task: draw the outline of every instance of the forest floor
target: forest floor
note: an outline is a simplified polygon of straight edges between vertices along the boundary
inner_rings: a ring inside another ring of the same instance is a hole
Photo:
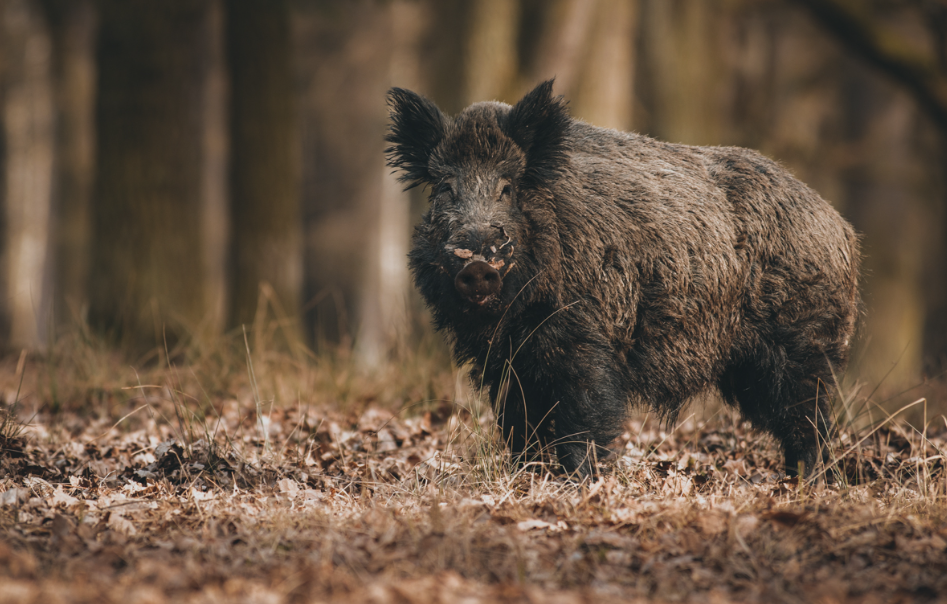
[[[780,456],[772,439],[750,429],[729,411],[689,417],[668,429],[644,415],[630,422],[596,479],[577,485],[542,467],[517,469],[496,444],[491,416],[451,368],[417,362],[359,374],[346,359],[299,355],[208,354],[193,363],[136,371],[96,351],[91,353],[0,359],[0,448],[0,603],[317,602],[425,603],[430,602],[922,602],[947,600],[947,424],[941,415],[913,427],[850,398],[829,468],[812,481],[789,479],[779,473]]]

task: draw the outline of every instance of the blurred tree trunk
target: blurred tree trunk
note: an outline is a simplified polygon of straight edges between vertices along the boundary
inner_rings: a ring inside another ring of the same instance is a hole
[[[932,242],[941,236],[932,227],[927,200],[921,192],[930,187],[931,176],[918,169],[926,160],[921,149],[923,144],[905,123],[910,121],[910,105],[894,88],[845,56],[837,76],[845,110],[838,115],[844,142],[857,153],[856,157],[833,167],[842,185],[846,216],[864,236],[861,286],[867,313],[864,321],[865,333],[871,340],[861,368],[872,381],[884,380],[885,389],[899,390],[917,384],[923,367],[925,331],[925,287],[937,286],[937,281],[925,285],[924,266]]]
[[[531,59],[526,59],[528,79],[524,84],[522,92],[529,90],[541,81],[555,77],[555,92],[570,98],[577,92],[584,52],[592,26],[598,2],[597,0],[556,0],[551,2],[543,1],[532,7],[533,13],[524,17],[524,21],[539,23],[533,26],[540,32],[532,36],[536,39],[536,50],[526,53]]]
[[[28,0],[6,0],[0,7],[0,60],[3,64],[2,116],[4,173],[2,198],[4,235],[0,241],[0,275],[4,276],[3,297],[6,309],[7,326],[0,329],[7,334],[6,343],[19,347],[35,347],[43,342],[48,309],[46,280],[48,232],[53,162],[54,119],[49,36],[38,2]]]
[[[209,4],[209,21],[206,59],[202,93],[202,141],[201,226],[202,280],[210,314],[202,324],[202,336],[211,337],[217,335],[226,324],[230,292],[228,274],[228,241],[230,231],[229,164],[230,142],[228,116],[228,80],[225,41],[224,5],[222,0],[206,0]]]
[[[580,85],[576,95],[574,112],[576,116],[597,126],[625,130],[631,128],[634,99],[634,86],[638,9],[638,0],[599,0],[591,27],[584,64],[580,77]]]
[[[381,182],[379,194],[373,200],[375,218],[370,225],[373,230],[368,239],[368,256],[364,272],[359,311],[360,324],[355,351],[363,365],[374,366],[380,364],[390,352],[397,350],[405,344],[409,329],[408,302],[410,294],[410,282],[406,259],[409,247],[412,214],[410,194],[405,194],[392,171],[382,161],[377,164]],[[429,23],[425,17],[426,8],[423,4],[406,0],[395,0],[387,6],[391,45],[385,84],[417,90],[422,86],[420,62],[420,46],[423,32]]]
[[[96,105],[98,143],[95,193],[92,212],[92,268],[90,278],[90,324],[136,350],[162,344],[165,325],[170,343],[198,325],[208,315],[209,307],[202,281],[201,219],[204,154],[205,80],[209,66],[208,44],[213,41],[211,3],[203,0],[101,0],[98,53],[99,77]]]
[[[88,300],[87,293],[89,263],[90,203],[92,188],[94,153],[94,97],[95,75],[94,39],[96,27],[96,17],[92,0],[43,0],[52,40],[52,63],[54,80],[56,116],[55,167],[53,190],[50,252],[53,262],[52,291],[53,317],[57,326],[81,319]]]
[[[471,3],[465,0],[429,0],[420,3],[421,13],[426,19],[420,35],[417,51],[419,70],[418,92],[435,101],[445,113],[452,115],[460,111],[467,103],[466,95],[468,88],[465,70],[469,45],[464,35],[471,10]],[[392,81],[392,86],[402,86],[398,81]],[[423,206],[427,203],[425,195]]]
[[[379,215],[378,200],[383,195],[385,107],[384,101],[391,60],[390,45],[392,38],[389,6],[370,3],[299,2],[294,20],[300,72],[303,164],[307,167],[303,183],[304,268],[305,280],[305,320],[308,333],[316,347],[326,343],[350,347],[354,337],[363,338],[362,326],[372,329],[366,318],[379,325],[371,305],[365,304],[366,281],[371,279],[373,258],[377,255]]]
[[[721,144],[725,130],[721,118],[724,114],[722,94],[726,93],[726,87],[719,85],[723,64],[719,42],[716,37],[724,21],[724,8],[701,0],[642,0],[642,65],[645,94],[645,131],[658,138],[671,142],[694,144]]]
[[[510,97],[516,93],[514,89],[518,74],[517,41],[519,30],[519,3],[507,0],[473,0],[470,4],[463,34],[466,41],[464,67],[466,72],[465,83],[465,104],[491,100],[516,101]]]
[[[8,278],[9,272],[7,265],[9,254],[8,248],[9,240],[6,215],[6,177],[5,168],[7,164],[7,135],[0,119],[0,354],[6,349],[9,343],[10,321],[9,288]],[[0,22],[0,32],[5,32],[0,38],[0,108],[5,107],[6,92],[10,59],[12,52],[10,37],[5,34],[6,20]],[[7,5],[10,0],[0,0],[0,20],[7,12]]]
[[[255,314],[264,310],[257,308],[262,283],[269,283],[283,312],[294,320],[298,317],[302,280],[302,252],[300,210],[300,164],[289,12],[286,0],[228,0],[227,5],[227,42],[231,87],[231,150],[232,290],[229,323],[233,325],[253,323]]]
[[[518,96],[542,81],[555,76],[555,92],[566,96],[570,101],[570,112],[576,117],[598,126],[621,129],[630,129],[634,99],[634,86],[636,67],[637,30],[639,0],[557,0],[553,2],[526,3],[521,31],[521,71]]]

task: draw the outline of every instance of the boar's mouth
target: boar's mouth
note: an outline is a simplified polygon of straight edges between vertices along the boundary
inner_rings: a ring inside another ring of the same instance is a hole
[[[453,254],[468,261],[457,274],[454,279],[455,288],[460,295],[470,302],[479,307],[484,307],[498,298],[503,286],[503,278],[505,272],[501,275],[501,270],[507,265],[503,259],[495,258],[488,260],[480,254],[475,254],[470,250],[456,249]],[[506,269],[507,273],[512,265]]]

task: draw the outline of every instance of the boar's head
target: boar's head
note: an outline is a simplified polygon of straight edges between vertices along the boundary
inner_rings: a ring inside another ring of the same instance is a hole
[[[400,180],[410,188],[419,185],[430,186],[430,206],[416,230],[410,262],[417,286],[433,310],[438,327],[456,327],[457,321],[494,321],[515,303],[523,303],[550,285],[550,276],[558,270],[559,253],[554,204],[549,190],[565,165],[565,134],[571,122],[561,97],[552,97],[552,80],[538,86],[513,107],[499,102],[475,103],[454,118],[447,117],[432,102],[412,92],[395,88],[388,93],[391,117],[387,154],[389,165],[401,171]]]

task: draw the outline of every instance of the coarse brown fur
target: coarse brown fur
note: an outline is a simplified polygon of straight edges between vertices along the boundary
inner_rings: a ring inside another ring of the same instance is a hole
[[[689,398],[715,388],[754,425],[775,435],[783,447],[787,471],[813,470],[828,432],[829,403],[837,374],[845,368],[858,308],[858,246],[855,231],[827,202],[777,164],[754,151],[731,147],[698,147],[664,143],[645,136],[595,127],[571,118],[549,80],[514,106],[493,102],[473,104],[451,120],[424,98],[403,89],[390,90],[389,162],[409,185],[430,185],[432,205],[416,229],[409,261],[417,286],[432,311],[436,327],[449,335],[457,362],[474,362],[476,376],[489,388],[501,428],[513,452],[531,458],[548,444],[555,444],[559,462],[569,473],[590,474],[595,455],[621,432],[629,403],[647,405],[672,421]]]

